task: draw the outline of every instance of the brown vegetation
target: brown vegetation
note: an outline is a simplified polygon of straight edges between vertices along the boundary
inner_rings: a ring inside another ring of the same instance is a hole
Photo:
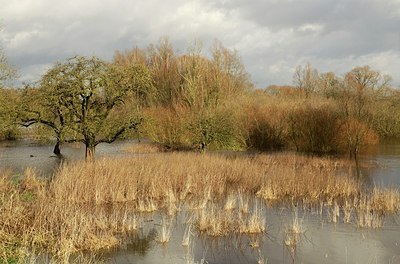
[[[347,153],[354,158],[368,145],[376,144],[379,139],[400,136],[400,125],[399,94],[390,85],[390,78],[366,66],[356,67],[342,76],[337,76],[334,72],[320,73],[309,64],[297,67],[293,77],[294,86],[283,86],[271,85],[264,90],[255,89],[238,53],[225,47],[216,41],[208,53],[204,52],[201,42],[196,42],[181,53],[177,52],[167,38],[162,38],[157,44],[144,48],[135,47],[130,50],[116,52],[112,62],[107,62],[94,58],[77,57],[57,64],[43,76],[38,88],[27,88],[21,93],[14,93],[6,89],[0,89],[2,95],[11,95],[0,107],[0,138],[18,136],[17,123],[27,126],[34,124],[47,126],[57,141],[55,151],[59,153],[62,142],[80,141],[88,146],[88,156],[98,142],[111,142],[120,137],[143,136],[169,149],[188,149],[204,151],[211,149],[236,150],[251,149],[261,150],[292,149],[302,152],[315,153]],[[93,72],[85,78],[102,78],[107,91],[91,94],[91,89],[98,90],[99,86],[86,87],[87,82],[70,82],[80,70],[85,73]],[[88,101],[87,109],[80,110],[82,101]],[[62,72],[67,69],[69,78],[63,77]],[[80,95],[81,87],[85,92]],[[97,66],[93,68],[94,61]]]
[[[47,252],[67,262],[72,254],[79,252],[117,246],[121,241],[122,235],[137,229],[141,224],[141,212],[149,212],[157,210],[166,217],[172,216],[181,210],[192,212],[191,221],[194,230],[213,236],[219,236],[234,233],[256,233],[265,232],[267,221],[258,197],[272,205],[279,204],[288,206],[302,204],[304,208],[322,206],[325,212],[336,206],[338,211],[348,215],[343,221],[356,223],[361,227],[380,227],[385,215],[399,212],[400,195],[397,190],[376,188],[371,192],[366,189],[353,177],[351,168],[346,161],[323,158],[311,158],[292,154],[262,155],[253,157],[241,156],[223,156],[215,154],[175,153],[154,154],[149,156],[132,158],[99,160],[93,163],[82,162],[63,166],[55,175],[53,181],[38,178],[33,170],[27,170],[23,178],[14,178],[10,172],[3,172],[0,181],[0,246],[3,260],[17,259],[33,253]],[[157,240],[165,244],[169,239],[171,223],[165,218]],[[190,237],[190,229],[186,236]]]

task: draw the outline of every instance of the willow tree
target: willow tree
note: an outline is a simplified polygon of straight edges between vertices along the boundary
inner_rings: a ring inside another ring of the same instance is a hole
[[[41,88],[49,109],[59,109],[59,113],[68,118],[66,125],[78,135],[72,140],[83,142],[86,148],[85,155],[86,159],[93,159],[95,152],[95,147],[100,143],[111,143],[123,135],[127,130],[136,128],[140,122],[140,118],[138,114],[139,102],[146,90],[151,88],[151,77],[146,67],[139,64],[135,64],[124,67],[108,63],[95,57],[88,58],[80,56],[76,56],[62,63],[58,63],[45,74],[41,81]]]
[[[10,140],[15,139],[19,133],[18,127],[16,123],[18,108],[20,104],[20,94],[17,89],[5,88],[0,88],[0,138],[8,139]]]
[[[240,144],[235,117],[235,110],[231,109],[227,106],[229,100],[234,100],[239,96],[250,89],[252,85],[249,77],[240,58],[236,52],[223,47],[221,43],[216,42],[212,49],[212,57],[211,59],[202,55],[202,44],[196,41],[193,46],[189,47],[187,55],[180,56],[178,59],[178,71],[181,78],[179,88],[179,98],[180,105],[186,107],[192,116],[188,124],[189,132],[193,147],[197,146],[201,151],[205,151],[210,146],[218,148],[238,149]]]
[[[177,56],[175,53],[172,45],[166,37],[160,39],[158,45],[150,45],[148,48],[148,62],[149,68],[151,72],[154,83],[155,88],[157,92],[156,95],[156,100],[159,105],[166,106],[168,107],[176,103],[176,98],[178,97],[179,91],[180,80],[181,78],[178,72],[178,65]]]
[[[0,133],[4,132],[8,133],[13,130],[14,127],[15,109],[18,104],[15,100],[16,100],[18,96],[16,91],[10,89],[6,89],[6,82],[12,79],[15,75],[15,71],[10,65],[4,53],[0,47]]]
[[[4,53],[0,47],[0,88],[3,87],[5,82],[15,77],[15,71],[10,65]]]

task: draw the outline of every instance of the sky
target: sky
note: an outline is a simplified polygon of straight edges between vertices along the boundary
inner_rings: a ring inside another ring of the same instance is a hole
[[[163,37],[168,37],[178,53],[184,53],[194,40],[202,40],[204,54],[208,55],[211,44],[217,39],[226,47],[237,51],[257,88],[262,88],[274,84],[281,85],[292,84],[294,72],[297,66],[309,63],[320,72],[333,71],[340,76],[357,66],[369,65],[373,69],[391,75],[393,86],[400,86],[400,0],[200,0],[4,0],[0,0],[0,44],[10,63],[18,70],[19,76],[15,83],[19,84],[37,81],[54,63],[76,55],[97,56],[110,61],[116,50],[128,50],[136,46],[145,48],[150,44],[156,44]]]

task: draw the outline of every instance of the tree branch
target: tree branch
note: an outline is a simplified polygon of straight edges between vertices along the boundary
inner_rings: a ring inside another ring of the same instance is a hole
[[[120,128],[111,136],[107,138],[103,139],[100,140],[96,142],[96,145],[100,143],[111,143],[113,142],[121,136],[126,130],[131,129],[135,129],[140,124],[142,120],[137,121],[133,122],[127,126],[124,126]]]

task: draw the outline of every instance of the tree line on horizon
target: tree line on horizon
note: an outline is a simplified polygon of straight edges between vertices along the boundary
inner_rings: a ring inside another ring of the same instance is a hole
[[[364,146],[377,143],[379,139],[400,137],[400,92],[391,86],[390,77],[372,69],[368,66],[356,67],[343,76],[337,76],[334,72],[320,73],[309,64],[297,68],[293,77],[293,86],[272,85],[264,89],[256,89],[237,52],[224,47],[220,42],[215,42],[210,51],[209,56],[205,56],[200,43],[195,43],[182,54],[177,54],[170,42],[165,37],[158,44],[142,49],[138,47],[124,51],[117,51],[110,62],[94,57],[76,56],[55,64],[41,77],[40,81],[20,89],[0,88],[0,138],[11,139],[20,136],[23,127],[29,127],[37,137],[45,135],[56,140],[54,153],[60,154],[62,142],[82,142],[86,147],[86,155],[89,159],[94,156],[96,145],[103,142],[111,143],[119,138],[145,137],[167,149],[194,149],[202,151],[209,149],[241,150],[248,149],[265,150],[288,149],[311,153],[347,153],[355,159]],[[0,83],[12,76],[12,72],[1,54]]]

